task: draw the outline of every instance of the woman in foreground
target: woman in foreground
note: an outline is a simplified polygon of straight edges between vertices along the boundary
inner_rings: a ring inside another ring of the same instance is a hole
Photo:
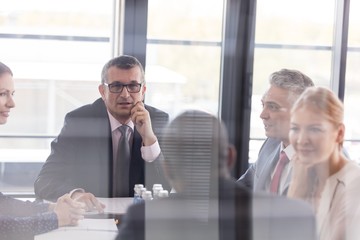
[[[313,207],[317,217],[317,227],[320,240],[338,240],[359,239],[359,226],[360,193],[359,189],[360,183],[360,169],[356,162],[347,159],[343,153],[342,148],[344,139],[345,127],[343,121],[344,110],[342,103],[333,92],[325,88],[319,87],[312,87],[305,91],[294,105],[291,112],[290,131],[289,135],[291,144],[295,147],[296,157],[293,162],[293,172],[292,181],[289,189],[288,196],[302,199],[310,203]]]
[[[47,232],[62,226],[69,225],[76,225],[78,221],[83,218],[84,209],[82,204],[72,200],[68,194],[65,195],[59,198],[56,203],[37,203],[28,201],[26,202],[6,196],[0,192],[0,239],[32,239],[35,235]],[[13,96],[15,91],[12,71],[4,64],[0,62],[0,126],[6,123],[11,109],[15,107]]]

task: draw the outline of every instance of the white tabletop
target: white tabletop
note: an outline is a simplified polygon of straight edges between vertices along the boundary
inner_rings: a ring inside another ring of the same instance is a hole
[[[60,228],[47,233],[42,234],[35,236],[35,240],[50,240],[76,239],[99,240],[97,239],[106,240],[113,240],[117,235],[118,231],[117,227],[113,218],[101,218],[102,215],[97,212],[88,212],[83,220],[79,221],[79,225],[70,227],[60,227]],[[112,214],[121,215],[125,213],[127,209],[133,202],[133,198],[97,198],[106,205],[105,210],[103,217],[107,214]],[[91,218],[91,215],[99,215],[100,217]]]
[[[84,219],[79,221],[79,225],[71,227],[62,227],[53,231],[35,236],[34,240],[58,240],[71,239],[75,239],[100,240],[98,239],[105,240],[113,240],[117,236],[118,230],[116,225],[114,219]]]

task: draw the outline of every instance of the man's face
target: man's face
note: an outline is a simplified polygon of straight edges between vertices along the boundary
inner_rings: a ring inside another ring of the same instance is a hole
[[[146,90],[146,86],[143,84],[139,92],[135,93],[129,93],[125,86],[120,93],[114,93],[109,91],[109,86],[103,85],[99,85],[99,91],[109,112],[120,122],[124,124],[130,120],[130,112],[133,106],[139,101],[143,101]],[[135,84],[142,83],[142,77],[140,68],[136,66],[130,69],[120,69],[116,67],[110,67],[107,74],[107,83],[110,84],[117,82],[123,84]]]
[[[290,125],[290,112],[293,102],[293,98],[291,98],[291,94],[288,90],[273,86],[270,87],[263,96],[262,101],[263,109],[259,117],[263,120],[265,131],[266,136],[279,139],[287,146],[289,143],[288,137]]]

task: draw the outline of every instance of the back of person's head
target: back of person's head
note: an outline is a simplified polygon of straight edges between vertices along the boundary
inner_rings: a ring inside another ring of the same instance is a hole
[[[13,75],[13,74],[11,70],[8,66],[1,62],[0,63],[0,76],[3,74],[7,73],[11,75],[12,77]]]
[[[314,84],[312,80],[307,76],[301,72],[297,70],[286,69],[282,69],[280,70],[275,72],[270,75],[269,80],[270,85],[281,88],[287,90],[293,94],[296,99],[306,88],[314,86]]]
[[[139,67],[141,72],[142,78],[141,76],[143,83],[145,80],[144,73],[144,69],[142,65],[138,59],[132,56],[127,55],[123,55],[114,58],[108,61],[104,66],[102,70],[101,77],[101,83],[106,83],[107,81],[107,75],[109,68],[114,67],[121,69],[127,70],[131,69],[135,67]]]
[[[209,188],[210,180],[218,177],[222,169],[227,167],[226,163],[228,146],[229,146],[228,138],[225,126],[214,116],[206,112],[195,110],[189,110],[177,116],[164,130],[161,143],[161,147],[164,157],[164,161],[166,168],[166,172],[170,182],[179,184],[187,190],[202,190],[197,187],[204,187],[204,190]],[[194,185],[194,189],[190,188]]]
[[[343,123],[344,111],[343,103],[340,100],[331,90],[323,87],[312,87],[305,90],[303,94],[301,94],[299,98],[293,106],[291,111],[292,113],[300,108],[305,107],[317,113],[322,114],[326,117],[325,118],[335,126]]]

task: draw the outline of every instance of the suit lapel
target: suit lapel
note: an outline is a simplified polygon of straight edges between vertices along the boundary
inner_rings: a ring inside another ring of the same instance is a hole
[[[261,152],[261,157],[259,154],[259,159],[262,158],[266,159],[264,162],[263,166],[258,174],[258,180],[255,186],[256,191],[257,190],[264,190],[266,189],[266,185],[270,183],[271,178],[271,174],[273,171],[275,167],[279,157],[280,145],[277,145],[279,146],[275,148],[274,147],[272,151],[267,151],[264,149],[265,150]]]
[[[97,144],[91,146],[98,146],[96,148],[98,156],[97,158],[99,163],[99,168],[102,168],[102,172],[104,173],[104,176],[108,176],[108,178],[104,177],[101,186],[107,186],[107,194],[103,196],[112,196],[113,188],[113,163],[114,165],[113,158],[112,136],[110,124],[107,112],[103,112],[103,118],[99,118],[100,123],[98,125],[99,132],[98,135],[99,137],[96,138]]]

